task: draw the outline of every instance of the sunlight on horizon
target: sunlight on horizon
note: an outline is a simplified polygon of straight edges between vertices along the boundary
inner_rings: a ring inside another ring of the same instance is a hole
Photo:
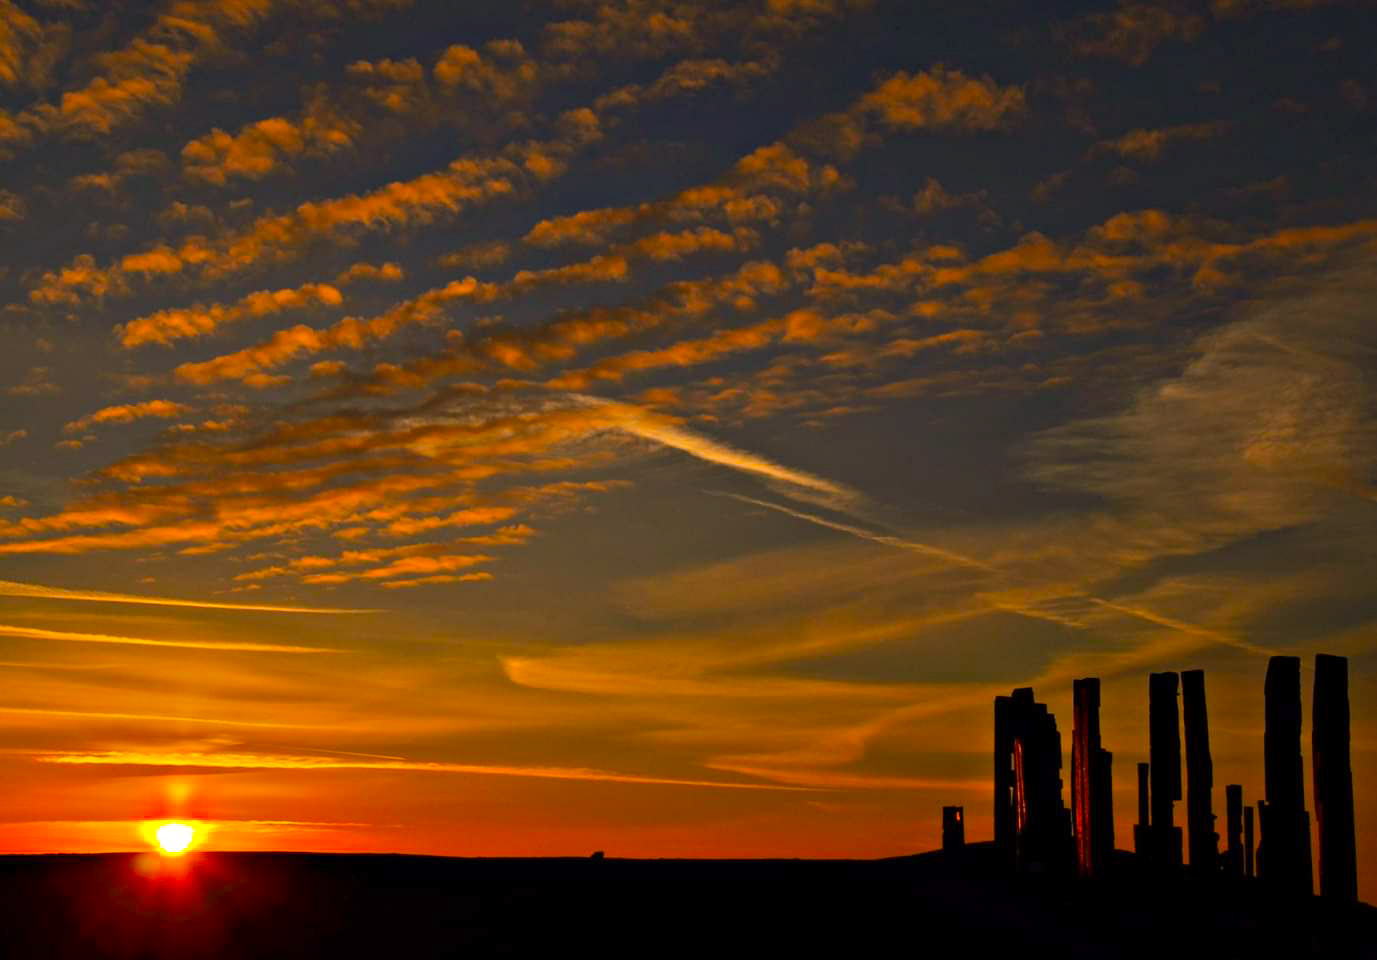
[[[154,837],[161,853],[168,856],[180,856],[187,852],[195,840],[197,835],[196,829],[188,824],[174,822],[161,825],[155,830]]]

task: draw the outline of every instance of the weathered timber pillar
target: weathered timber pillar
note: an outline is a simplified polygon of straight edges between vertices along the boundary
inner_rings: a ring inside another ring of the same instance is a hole
[[[1138,820],[1134,828],[1134,843],[1135,853],[1144,857],[1150,856],[1150,826],[1151,822],[1150,805],[1150,763],[1140,762],[1137,765],[1138,791]]]
[[[1351,902],[1357,901],[1356,846],[1354,804],[1350,749],[1350,719],[1346,657],[1318,654],[1315,659],[1315,672],[1312,699],[1312,752],[1314,801],[1318,838],[1320,896]]]
[[[1177,700],[1179,678],[1175,672],[1150,674],[1149,691],[1150,774],[1151,780],[1151,858],[1161,866],[1179,866],[1182,862],[1182,847],[1181,830],[1174,825],[1174,803],[1181,798],[1181,751],[1179,716]]]
[[[1061,869],[1070,859],[1070,818],[1062,800],[1061,759],[1061,740],[1054,717],[1044,704],[1035,702],[1032,688],[1018,688],[1009,697],[996,699],[996,775],[1001,776],[1005,768],[1002,760],[1006,744],[1011,762],[1009,820],[1012,839],[1010,845],[1013,859],[1020,867],[1036,869]],[[1004,808],[1004,792],[997,783],[996,814]]]
[[[1214,828],[1215,818],[1212,809],[1213,770],[1209,744],[1204,675],[1203,670],[1192,670],[1181,673],[1187,776],[1187,820],[1189,835],[1189,857],[1192,870],[1211,873],[1218,869],[1218,835]]]
[[[1091,842],[1097,853],[1098,864],[1097,875],[1102,875],[1111,868],[1115,846],[1112,776],[1112,752],[1100,749],[1098,762],[1092,769],[1092,808],[1095,813],[1095,832]]]
[[[942,848],[945,853],[953,853],[961,850],[964,846],[964,819],[963,806],[944,806],[942,813],[943,830],[942,835]]]
[[[1102,749],[1100,735],[1100,686],[1098,678],[1086,678],[1073,681],[1074,715],[1072,757],[1072,814],[1077,873],[1084,877],[1102,876],[1108,867],[1113,849],[1111,755]]]
[[[1011,697],[997,696],[994,702],[994,838],[996,846],[1011,863],[1014,857],[1016,833],[1013,802],[1014,770],[1012,714],[1013,704]]]
[[[1307,896],[1313,892],[1308,813],[1304,810],[1303,761],[1300,749],[1302,717],[1299,657],[1275,656],[1270,659],[1265,679],[1265,704],[1264,765],[1266,800],[1259,808],[1261,832],[1258,862],[1260,876],[1273,890]]]
[[[1254,808],[1250,805],[1244,808],[1244,875],[1249,878],[1255,877],[1255,851]]]
[[[1236,878],[1244,875],[1243,833],[1243,815],[1242,786],[1236,784],[1226,785],[1226,824],[1227,838],[1225,866],[1228,875]]]

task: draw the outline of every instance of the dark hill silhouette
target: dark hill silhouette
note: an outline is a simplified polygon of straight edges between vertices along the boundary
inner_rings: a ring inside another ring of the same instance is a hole
[[[1275,901],[1253,880],[1173,874],[1167,882],[1147,873],[1133,854],[1115,853],[1107,878],[1091,882],[1008,871],[992,845],[974,844],[957,851],[875,861],[730,861],[581,859],[460,859],[375,855],[203,853],[178,861],[155,861],[148,855],[0,857],[0,956],[53,958],[349,957],[600,956],[726,955],[958,956],[1093,957],[1377,957],[1377,908],[1314,899]]]

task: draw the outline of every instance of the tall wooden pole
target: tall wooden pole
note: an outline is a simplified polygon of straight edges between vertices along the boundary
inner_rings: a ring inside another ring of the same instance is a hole
[[[1225,864],[1226,872],[1232,877],[1240,877],[1244,875],[1243,830],[1243,805],[1241,785],[1232,784],[1226,786],[1226,822],[1227,840]]]
[[[1201,872],[1215,872],[1218,868],[1218,835],[1214,828],[1215,818],[1212,809],[1213,770],[1209,742],[1204,673],[1201,669],[1181,673],[1187,773],[1187,817],[1191,868]]]
[[[1179,866],[1182,862],[1182,845],[1181,830],[1174,825],[1174,803],[1181,798],[1181,751],[1178,701],[1179,674],[1168,672],[1151,674],[1149,686],[1149,709],[1152,855],[1154,861],[1163,866]]]
[[[1302,717],[1299,657],[1275,656],[1270,659],[1265,679],[1265,702],[1264,765],[1266,800],[1259,808],[1262,835],[1258,856],[1259,874],[1268,885],[1279,892],[1308,896],[1313,892],[1308,814],[1304,808],[1303,762],[1300,747]]]
[[[1316,658],[1312,705],[1312,751],[1314,802],[1317,825],[1319,862],[1319,886],[1321,896],[1349,902],[1357,901],[1356,845],[1353,789],[1350,752],[1350,719],[1346,657],[1318,654]]]

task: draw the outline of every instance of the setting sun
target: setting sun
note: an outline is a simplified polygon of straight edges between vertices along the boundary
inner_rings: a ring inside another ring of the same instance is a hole
[[[169,855],[179,855],[186,852],[194,840],[196,831],[193,827],[180,823],[167,823],[157,828],[155,835],[158,846],[163,853]]]

